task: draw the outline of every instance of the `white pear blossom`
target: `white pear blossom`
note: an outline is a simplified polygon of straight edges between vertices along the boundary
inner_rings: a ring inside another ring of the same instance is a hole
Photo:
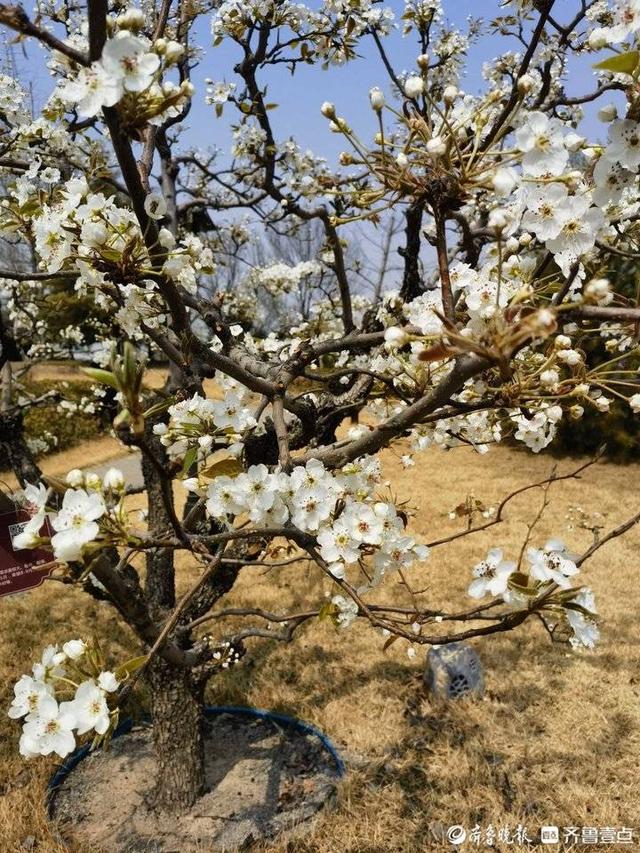
[[[571,210],[571,204],[566,187],[559,183],[553,183],[542,186],[538,186],[527,193],[526,202],[527,208],[524,214],[522,222],[523,227],[533,232],[539,240],[544,241],[557,237],[561,230],[563,225]]]
[[[52,695],[53,691],[51,685],[27,675],[22,675],[19,680],[14,686],[14,698],[8,711],[8,716],[14,719],[30,715],[37,716],[41,705],[44,698]]]
[[[155,193],[150,193],[145,197],[144,204],[144,209],[149,217],[155,220],[161,219],[167,213],[167,203],[162,195]]]
[[[357,619],[358,611],[358,606],[354,600],[340,595],[336,595],[331,598],[331,603],[336,606],[338,611],[336,617],[339,628],[346,629]]]
[[[97,520],[105,513],[106,509],[102,495],[96,492],[88,493],[82,489],[65,491],[61,510],[51,521],[52,526],[56,532],[51,541],[55,557],[66,562],[80,559],[83,547],[97,537],[99,530]]]
[[[548,174],[553,175],[562,175],[568,161],[568,153],[563,142],[563,124],[556,119],[551,119],[543,112],[530,112],[515,133],[516,143],[519,148],[524,154],[522,165],[526,174],[536,177]]]
[[[606,149],[606,156],[608,160],[619,163],[624,168],[636,173],[640,164],[640,123],[629,119],[612,122],[609,128],[609,142]]]
[[[473,572],[475,579],[468,588],[468,594],[474,598],[481,598],[488,594],[495,596],[501,596],[507,591],[509,578],[517,568],[516,562],[504,560],[504,555],[502,550],[498,548],[492,548],[486,558],[474,567]]]
[[[329,563],[336,563],[341,562],[349,564],[354,562],[358,559],[360,542],[352,536],[343,519],[339,518],[331,527],[321,530],[318,536],[321,556]]]
[[[110,724],[110,714],[104,690],[92,680],[86,680],[79,685],[72,701],[62,703],[61,710],[67,714],[78,734],[82,735],[93,729],[99,734],[105,734]]]
[[[157,54],[148,51],[147,46],[143,40],[124,31],[120,31],[115,38],[107,40],[102,52],[101,61],[102,69],[115,80],[120,80],[124,90],[131,92],[141,92],[149,87],[160,64],[160,59]]]
[[[62,707],[68,703],[59,704],[51,695],[43,697],[36,714],[25,722],[20,740],[20,753],[27,758],[37,754],[46,756],[55,753],[61,758],[65,758],[75,749],[76,743],[73,731],[75,724],[75,716],[69,707]]]
[[[74,105],[80,117],[89,118],[96,116],[104,106],[110,107],[114,105],[122,98],[123,88],[119,74],[115,75],[106,69],[99,63],[94,63],[91,67],[79,69],[76,77],[67,81],[59,91],[60,97],[64,102]]]
[[[531,576],[536,580],[544,582],[552,581],[565,590],[570,586],[569,578],[577,574],[579,570],[572,555],[568,554],[564,545],[560,540],[548,540],[543,549],[527,548],[526,557],[530,565]]]

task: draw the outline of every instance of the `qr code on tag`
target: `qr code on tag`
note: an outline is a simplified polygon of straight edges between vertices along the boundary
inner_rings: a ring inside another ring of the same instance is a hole
[[[8,525],[8,527],[12,548],[14,551],[21,550],[25,550],[22,548],[16,548],[14,544],[14,540],[19,534],[23,532],[28,523],[27,521]]]

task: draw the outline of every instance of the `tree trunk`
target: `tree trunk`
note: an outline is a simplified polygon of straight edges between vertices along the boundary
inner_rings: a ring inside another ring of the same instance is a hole
[[[146,675],[151,695],[154,746],[157,765],[157,777],[152,806],[160,810],[177,813],[188,810],[204,791],[204,751],[202,725],[203,721],[203,690],[193,683],[190,671],[172,666],[158,656],[151,663]]]

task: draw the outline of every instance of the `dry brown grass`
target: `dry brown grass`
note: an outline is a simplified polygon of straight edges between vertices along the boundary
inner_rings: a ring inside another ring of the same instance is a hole
[[[308,626],[291,646],[261,645],[240,666],[211,685],[210,702],[248,704],[291,712],[322,727],[343,750],[351,766],[335,807],[320,818],[311,836],[289,847],[281,841],[263,848],[270,853],[356,853],[409,853],[450,848],[434,840],[430,830],[437,824],[527,825],[532,835],[540,825],[640,826],[636,772],[640,755],[640,653],[637,626],[640,599],[637,564],[639,529],[604,547],[584,569],[584,579],[595,589],[602,618],[602,643],[594,653],[578,654],[550,644],[541,626],[532,622],[515,632],[476,643],[486,669],[487,693],[483,701],[437,705],[421,693],[422,657],[410,662],[400,642],[383,654],[381,636],[361,625],[339,635],[325,621]],[[471,492],[491,504],[516,487],[546,477],[550,460],[499,447],[482,458],[465,449],[424,454],[416,467],[404,472],[393,455],[385,454],[385,471],[398,495],[421,507],[411,527],[428,541],[457,528],[446,513]],[[25,596],[0,600],[2,708],[8,704],[12,684],[47,642],[94,631],[108,638],[114,659],[136,650],[132,636],[120,626],[109,607],[88,601],[79,593],[52,583]],[[25,837],[34,836],[41,851],[62,853],[48,825],[43,804],[45,784],[54,762],[38,761],[25,765],[17,755],[18,727],[2,716],[0,835],[3,851],[19,851]],[[640,466],[617,467],[599,464],[579,480],[554,485],[550,505],[535,535],[536,542],[556,533],[578,551],[590,542],[588,531],[567,529],[566,515],[571,505],[601,512],[611,527],[638,509]],[[425,599],[432,605],[463,601],[471,565],[494,543],[517,555],[528,518],[538,509],[541,494],[537,490],[517,498],[509,508],[507,521],[489,531],[434,550],[430,560],[413,574],[417,588],[429,587]],[[246,569],[232,596],[235,604],[257,603],[272,610],[296,606],[308,596],[330,595],[330,585],[311,568],[288,568],[266,575],[259,569]],[[183,562],[180,567],[181,585],[187,586],[194,570]],[[573,463],[561,462],[560,471],[572,469]],[[96,463],[93,447],[86,451]]]

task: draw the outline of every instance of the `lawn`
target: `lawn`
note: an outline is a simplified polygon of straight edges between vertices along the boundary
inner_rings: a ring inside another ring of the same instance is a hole
[[[290,846],[280,840],[263,848],[271,853],[379,853],[453,849],[436,838],[444,825],[528,827],[531,836],[544,824],[640,828],[636,772],[640,758],[640,675],[638,554],[640,528],[604,546],[583,568],[583,580],[595,590],[601,616],[602,641],[595,652],[578,653],[551,641],[540,623],[531,621],[515,632],[475,642],[487,672],[485,699],[441,705],[428,698],[422,690],[423,651],[411,660],[402,641],[383,651],[383,637],[363,624],[338,634],[326,620],[307,625],[293,645],[255,645],[242,665],[209,685],[210,702],[248,704],[292,713],[322,727],[341,748],[350,768],[334,807],[325,811],[307,838]],[[403,471],[396,454],[384,453],[385,474],[398,497],[419,508],[410,525],[427,542],[461,529],[464,521],[448,514],[471,494],[491,506],[519,486],[548,477],[552,460],[500,447],[481,457],[464,447],[451,452],[429,451],[417,458],[416,467]],[[120,625],[111,609],[55,582],[28,594],[0,600],[0,705],[8,707],[13,683],[47,643],[96,632],[104,638],[114,662],[139,651],[131,634]],[[548,508],[533,534],[534,544],[553,534],[564,539],[573,550],[583,551],[592,541],[591,525],[613,527],[637,511],[640,500],[640,465],[619,466],[599,464],[588,469],[580,480],[566,480],[550,487]],[[507,506],[506,521],[485,532],[433,549],[430,559],[412,573],[415,588],[426,589],[422,601],[429,606],[465,606],[471,566],[496,544],[516,559],[529,522],[541,506],[541,489],[523,493]],[[55,761],[22,762],[17,753],[19,727],[3,715],[0,754],[0,835],[3,853],[31,848],[52,853],[63,853],[46,818],[43,795]],[[304,564],[275,570],[246,569],[230,599],[281,611],[304,603],[308,595],[331,595],[330,583],[313,568]],[[47,460],[48,473],[61,473],[90,458],[95,464],[114,456],[115,442],[103,439]],[[179,564],[181,583],[186,589],[196,575],[187,561]],[[391,579],[392,593],[406,604],[409,595]],[[559,474],[576,468],[576,462],[561,461]],[[493,850],[518,849],[497,843]]]

